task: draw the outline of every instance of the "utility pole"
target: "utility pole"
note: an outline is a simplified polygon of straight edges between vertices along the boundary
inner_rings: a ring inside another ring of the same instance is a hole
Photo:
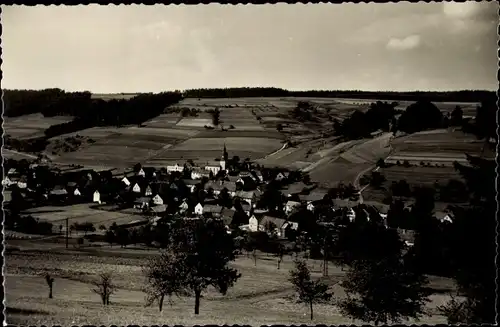
[[[68,223],[69,225],[69,220],[70,219],[66,218],[66,249],[68,248],[69,232]]]

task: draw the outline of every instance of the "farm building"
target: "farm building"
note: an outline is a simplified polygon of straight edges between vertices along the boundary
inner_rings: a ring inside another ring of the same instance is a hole
[[[141,168],[137,174],[138,176],[145,177],[146,175],[144,169]]]
[[[75,188],[73,192],[73,195],[77,196],[81,196],[81,193],[78,188]]]
[[[152,191],[151,187],[148,185],[145,190],[145,196],[151,196],[153,192]]]
[[[195,186],[201,182],[198,180],[188,179],[184,179],[183,182],[190,190],[191,193],[194,192]]]

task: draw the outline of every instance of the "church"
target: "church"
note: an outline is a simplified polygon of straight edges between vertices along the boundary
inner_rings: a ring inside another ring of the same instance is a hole
[[[210,171],[215,175],[221,170],[226,170],[226,163],[228,159],[228,155],[227,150],[225,145],[224,143],[223,154],[220,161],[215,161],[207,163],[204,169]]]

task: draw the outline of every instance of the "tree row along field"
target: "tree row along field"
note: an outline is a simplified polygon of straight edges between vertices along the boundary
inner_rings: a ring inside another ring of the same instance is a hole
[[[243,255],[229,265],[241,271],[242,276],[228,292],[226,296],[222,296],[209,287],[202,300],[203,304],[201,315],[192,315],[193,298],[174,298],[174,305],[166,307],[160,314],[156,307],[143,308],[145,294],[141,291],[144,279],[141,273],[141,265],[145,263],[144,259],[125,258],[118,255],[97,257],[84,254],[67,255],[36,252],[27,260],[27,254],[20,255],[10,254],[6,264],[6,288],[10,290],[7,311],[10,324],[38,323],[79,324],[154,324],[166,319],[173,324],[282,324],[311,323],[306,308],[303,304],[294,303],[292,286],[288,281],[289,270],[293,267],[292,258],[285,257],[280,269],[276,270],[276,259],[259,252],[256,267],[253,259]],[[112,298],[113,305],[105,309],[98,301],[97,295],[91,292],[93,277],[99,272],[114,270],[114,275],[120,289]],[[315,323],[351,324],[352,320],[342,316],[336,307],[331,305],[315,305]],[[339,299],[346,295],[340,286],[335,285],[342,277],[339,267],[329,265],[331,289]],[[48,300],[46,294],[47,288],[43,280],[43,274],[48,272],[57,277],[54,286],[54,299]],[[322,272],[321,261],[315,260],[307,260],[314,278],[320,277]],[[436,294],[431,297],[432,302],[428,306],[430,311],[446,301],[446,296]],[[423,319],[422,323],[446,323],[444,317],[435,315]],[[141,251],[143,258],[153,255],[154,251]],[[61,311],[61,305],[66,309]]]

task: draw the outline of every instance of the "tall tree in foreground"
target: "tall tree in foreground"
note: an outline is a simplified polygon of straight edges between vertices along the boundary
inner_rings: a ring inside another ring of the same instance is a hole
[[[45,277],[45,279],[49,287],[49,298],[52,299],[53,297],[53,286],[54,278],[49,275],[51,274],[46,274]]]
[[[313,320],[313,304],[329,301],[333,294],[328,292],[328,286],[319,280],[315,281],[311,280],[310,272],[304,260],[296,260],[294,269],[290,271],[290,281],[298,294],[298,302],[309,305],[310,311],[310,319]]]
[[[232,237],[227,233],[225,227],[221,221],[209,219],[205,220],[178,220],[173,224],[170,235],[170,241],[160,257],[151,261],[145,269],[150,297],[153,301],[157,299],[161,302],[165,295],[195,294],[195,314],[199,314],[201,294],[209,286],[216,288],[220,293],[225,294],[241,275],[237,270],[228,267],[229,262],[235,260],[237,250]]]
[[[425,304],[428,300],[424,289],[427,279],[410,266],[412,262],[409,257],[402,258],[403,243],[395,231],[369,223],[363,227],[362,232],[366,237],[353,237],[349,245],[355,249],[348,260],[349,270],[342,285],[347,294],[347,299],[339,302],[342,313],[354,319],[359,319],[365,322],[373,322],[377,325],[386,324],[390,321],[396,323],[413,318],[418,320],[423,314]]]
[[[450,232],[453,236],[451,246],[451,255],[453,264],[454,277],[460,292],[466,296],[466,301],[453,300],[439,309],[448,317],[449,323],[481,324],[494,324],[496,317],[496,267],[495,263],[496,251],[495,238],[497,229],[495,215],[497,207],[496,203],[495,178],[495,161],[467,156],[470,166],[466,166],[456,163],[455,167],[465,179],[471,198],[468,208],[452,207],[454,219],[450,227]]]

